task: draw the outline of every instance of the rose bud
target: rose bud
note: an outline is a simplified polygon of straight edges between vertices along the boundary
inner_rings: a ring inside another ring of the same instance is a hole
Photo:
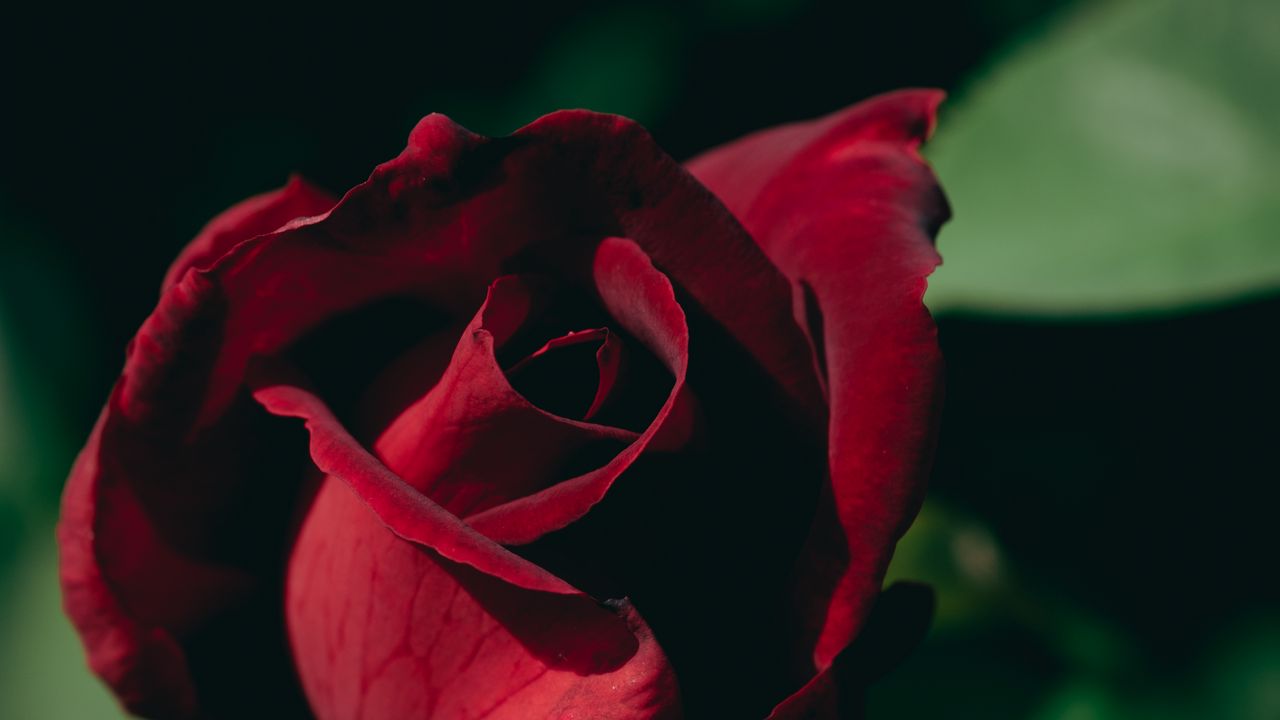
[[[159,303],[128,347],[125,367],[66,485],[58,534],[65,607],[85,643],[90,664],[130,712],[155,718],[504,719],[837,718],[856,714],[865,686],[921,634],[929,599],[909,587],[879,592],[892,548],[917,511],[932,454],[940,394],[940,360],[933,323],[922,302],[926,278],[938,261],[931,241],[949,210],[918,149],[932,125],[939,92],[904,91],[873,99],[828,117],[753,134],[679,166],[631,120],[581,111],[555,112],[503,139],[480,137],[435,114],[420,121],[403,152],[337,201],[301,180],[235,206],[209,224],[169,269]]]

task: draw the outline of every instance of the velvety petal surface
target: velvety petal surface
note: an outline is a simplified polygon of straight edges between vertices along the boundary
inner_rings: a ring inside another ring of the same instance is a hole
[[[478,533],[457,517],[397,476],[357,442],[317,397],[277,368],[255,371],[252,381],[254,398],[273,414],[304,419],[310,434],[310,452],[312,460],[320,471],[345,483],[386,527],[403,540],[435,550],[451,560],[464,563],[523,588],[551,593],[575,595],[580,594],[559,578],[511,553]]]
[[[314,711],[321,718],[444,717],[471,718],[574,716],[627,719],[677,717],[679,708],[674,679],[650,633],[630,606],[603,607],[543,570],[490,541],[399,478],[355,442],[317,397],[278,377],[254,371],[255,397],[272,412],[305,418],[312,437],[311,456],[328,477],[311,504],[291,554],[285,607],[297,666]]]
[[[374,443],[376,455],[414,488],[460,518],[533,493],[564,479],[559,475],[576,457],[614,455],[638,439],[634,432],[558,417],[533,405],[513,389],[496,358],[495,347],[505,342],[532,301],[520,278],[509,276],[494,282],[483,307],[461,336],[450,364],[431,391],[407,408]]]
[[[693,159],[687,167],[725,203],[792,283],[797,319],[808,330],[818,371],[824,375],[830,411],[829,438],[830,482],[802,562],[801,604],[810,623],[813,666],[822,671],[856,635],[877,593],[893,547],[918,510],[931,460],[941,389],[941,362],[932,321],[922,302],[927,276],[939,261],[931,241],[948,214],[947,204],[917,149],[931,130],[941,92],[904,91],[875,98],[828,117],[760,132]]]
[[[377,718],[590,718],[625,720],[680,717],[675,679],[658,645],[635,611],[626,602],[604,607],[584,596],[559,594],[558,587],[523,580],[537,574],[536,565],[520,572],[484,565],[485,573],[447,559],[440,551],[405,542],[350,484],[330,478],[321,486],[298,536],[289,569],[286,606],[296,665],[317,717],[324,719]],[[458,535],[475,535],[469,528],[453,528]],[[457,547],[441,546],[457,557]],[[489,552],[507,553],[494,544]]]
[[[598,245],[592,264],[593,281],[604,306],[612,318],[650,349],[673,375],[673,386],[666,400],[645,431],[607,463],[587,473],[467,517],[470,525],[484,534],[506,544],[526,544],[581,517],[602,498],[616,480],[651,443],[666,448],[679,445],[691,431],[692,417],[685,382],[689,358],[689,334],[683,313],[675,299],[671,285],[634,242],[620,238],[607,238]]]

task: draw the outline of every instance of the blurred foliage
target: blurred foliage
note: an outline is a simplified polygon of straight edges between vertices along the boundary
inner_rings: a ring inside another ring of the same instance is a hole
[[[1160,677],[1140,677],[1156,662],[1118,625],[1073,605],[1068,597],[1040,592],[1001,557],[999,549],[981,523],[950,511],[945,500],[927,503],[919,519],[901,543],[886,583],[902,579],[930,582],[940,600],[929,640],[896,672],[872,690],[872,717],[1031,718],[1038,720],[1102,720],[1134,718],[1252,720],[1280,717],[1280,618],[1274,615],[1241,618],[1222,628],[1216,645],[1183,671]]]
[[[684,26],[660,5],[605,6],[557,29],[546,49],[531,67],[521,86],[506,97],[485,98],[466,93],[441,101],[451,117],[472,130],[495,136],[506,134],[555,108],[584,108],[643,120],[659,116],[672,96],[682,63]]]
[[[1280,659],[1280,579],[1274,571],[1274,525],[1280,490],[1274,482],[1273,407],[1280,402],[1280,348],[1266,331],[1280,314],[1280,297],[1208,311],[1106,323],[1085,320],[1048,322],[951,315],[938,321],[948,372],[942,431],[928,503],[897,549],[889,577],[929,582],[939,591],[934,631],[910,659],[871,694],[878,717],[986,717],[1225,718],[1277,717],[1280,709],[1275,666]]]
[[[8,213],[0,213],[0,589],[0,637],[4,638],[4,649],[0,654],[0,718],[118,718],[122,715],[114,700],[85,666],[79,641],[62,612],[53,531],[58,489],[81,437],[67,411],[86,390],[79,364],[92,340],[78,312],[83,300],[69,281],[63,263],[50,255],[37,230],[6,223]]]
[[[1280,289],[1280,200],[1280,90],[1280,4],[1270,0],[1114,0],[1086,3],[1044,31],[1025,38],[1014,51],[976,78],[945,114],[928,154],[950,195],[957,215],[942,237],[945,262],[931,282],[928,299],[933,308],[1048,314],[1110,313],[1185,306]]]
[[[79,440],[79,430],[67,413],[77,396],[87,392],[80,367],[89,336],[79,314],[81,299],[35,229],[11,222],[9,213],[0,208],[0,579],[26,536],[53,514],[61,480]]]
[[[14,590],[0,598],[0,636],[5,638],[6,649],[0,656],[0,717],[93,720],[124,717],[114,699],[85,665],[79,639],[62,613],[57,577],[56,549],[46,525],[42,536],[30,538],[18,564],[8,569],[3,583]]]
[[[904,667],[873,694],[875,716],[1085,718],[1279,718],[1280,598],[1269,531],[1280,496],[1263,478],[1275,476],[1267,430],[1280,387],[1273,370],[1280,358],[1271,332],[1280,304],[1265,297],[1280,287],[1280,247],[1273,230],[1280,219],[1280,43],[1280,4],[1254,1],[1113,0],[1081,3],[1029,33],[953,97],[928,152],[957,212],[939,242],[946,262],[931,280],[927,301],[939,313],[949,387],[931,501],[901,544],[890,576],[931,582],[940,592],[934,633]],[[1104,314],[1110,322],[1080,322]]]
[[[671,1],[603,5],[579,2],[482,7],[502,21],[481,38],[460,6],[426,7],[388,27],[353,15],[338,35],[318,38],[314,19],[290,16],[276,29],[265,12],[233,54],[216,16],[134,46],[94,25],[59,27],[80,46],[45,62],[16,36],[2,47],[32,53],[23,66],[73,62],[68,85],[31,72],[12,78],[44,113],[8,136],[43,139],[18,148],[0,219],[0,589],[0,718],[107,718],[120,713],[88,670],[57,598],[52,528],[60,484],[117,370],[125,341],[152,303],[162,270],[184,238],[219,208],[298,169],[334,189],[348,186],[399,147],[409,122],[436,109],[479,131],[500,135],[555,107],[585,107],[637,117],[678,157],[755,127],[826,112],[868,93],[903,85],[967,83],[947,106],[930,154],[956,209],[940,240],[946,262],[930,285],[950,374],[941,445],[929,502],[899,548],[888,578],[926,580],[938,590],[937,622],[921,648],[871,693],[872,717],[1099,719],[1142,717],[1253,720],[1280,717],[1280,618],[1269,531],[1276,508],[1271,410],[1280,400],[1271,335],[1280,300],[1203,311],[1198,305],[1275,289],[1280,281],[1280,244],[1273,240],[1280,166],[1280,6],[1268,0],[977,0],[911,5],[804,0]],[[1121,313],[1154,308],[1191,308],[1195,312],[1114,322],[1021,322],[965,315],[967,309],[1027,316]],[[97,112],[86,132],[85,106]]]

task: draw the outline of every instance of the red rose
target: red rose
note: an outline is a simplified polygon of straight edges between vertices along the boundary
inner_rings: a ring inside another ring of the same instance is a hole
[[[933,324],[921,301],[946,203],[916,149],[929,132],[940,93],[910,90],[879,97],[832,116],[751,135],[679,167],[632,121],[580,111],[554,113],[503,139],[481,138],[434,114],[415,127],[406,150],[336,202],[300,180],[232,208],[209,225],[170,268],[160,301],[129,346],[125,368],[67,483],[58,533],[65,606],[87,646],[90,663],[132,712],[153,717],[287,717],[487,719],[834,718],[859,693],[857,645],[894,544],[917,510],[932,449],[941,369]]]

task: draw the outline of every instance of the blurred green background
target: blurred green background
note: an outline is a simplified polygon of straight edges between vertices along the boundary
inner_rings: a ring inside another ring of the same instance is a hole
[[[1274,562],[1278,508],[1275,408],[1280,404],[1280,237],[1280,4],[1270,0],[973,0],[855,3],[814,0],[668,0],[663,2],[422,4],[396,13],[242,10],[220,5],[130,16],[126,10],[18,9],[0,31],[6,79],[0,212],[0,718],[116,718],[120,712],[88,672],[59,606],[52,534],[60,485],[122,362],[124,345],[153,304],[166,264],[210,216],[246,195],[278,186],[294,169],[339,192],[398,151],[417,117],[438,110],[483,133],[504,134],[552,108],[577,106],[632,115],[680,159],[754,128],[829,112],[875,92],[902,86],[940,86],[952,92],[928,154],[952,199],[956,216],[939,238],[945,261],[929,290],[948,364],[948,399],[930,498],[892,566],[891,577],[926,580],[938,590],[938,616],[926,642],[871,694],[872,717],[1089,719],[1128,718],[1280,719],[1280,588]]]

